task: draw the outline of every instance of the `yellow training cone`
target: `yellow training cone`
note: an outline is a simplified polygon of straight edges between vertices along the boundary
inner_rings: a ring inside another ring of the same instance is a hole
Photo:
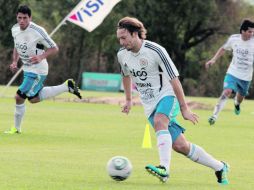
[[[149,128],[149,124],[146,124],[146,125],[143,141],[142,148],[152,148],[151,141],[150,131]]]

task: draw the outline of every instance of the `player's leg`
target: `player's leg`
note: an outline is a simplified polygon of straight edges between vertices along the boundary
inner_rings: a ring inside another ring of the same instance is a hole
[[[182,154],[189,158],[191,160],[205,166],[212,168],[215,172],[217,179],[218,183],[224,184],[228,184],[227,174],[228,170],[228,165],[220,161],[215,159],[212,155],[208,154],[203,148],[190,142],[188,142],[183,134],[182,134],[178,136],[178,138],[174,141],[173,145],[173,149],[177,152]],[[176,127],[178,126],[173,126]]]
[[[220,97],[217,103],[214,108],[213,115],[210,117],[209,117],[208,121],[210,125],[213,125],[217,119],[220,112],[221,112],[225,105],[227,100],[230,96],[232,94],[232,90],[230,89],[224,89],[221,96]]]
[[[168,178],[171,158],[172,142],[170,134],[167,128],[169,121],[168,117],[162,114],[158,113],[154,115],[153,120],[153,126],[156,133],[157,141],[157,145],[159,154],[159,158],[160,162],[159,166],[155,166],[151,164],[150,164],[146,166],[146,170],[150,173],[154,174],[156,176],[163,182],[165,182]]]
[[[147,171],[151,173],[156,175],[160,180],[164,182],[168,179],[170,167],[171,158],[172,142],[171,136],[168,130],[169,118],[170,113],[174,106],[176,101],[174,97],[171,97],[167,96],[169,97],[164,97],[158,104],[155,111],[149,118],[149,120],[154,128],[155,132],[156,132],[158,151],[159,151],[160,165],[158,166],[154,166],[150,164],[146,166]]]
[[[250,85],[250,81],[244,81],[239,79],[235,79],[237,80],[237,91],[236,95],[234,99],[234,107],[235,107],[234,111],[236,115],[239,115],[241,110],[240,109],[240,105],[244,99],[247,94],[248,94],[248,90]]]
[[[74,80],[72,79],[67,79],[66,82],[60,85],[47,87],[43,87],[40,92],[39,95],[41,101],[47,99],[54,97],[61,94],[65,92],[69,92],[75,95],[81,99],[82,98],[78,88],[76,85]]]
[[[9,130],[4,132],[8,134],[21,133],[21,125],[25,112],[25,100],[27,97],[27,93],[31,90],[32,86],[36,83],[35,80],[35,74],[24,72],[24,78],[22,84],[20,85],[16,95],[15,98],[16,103],[14,115],[14,127],[13,127]]]
[[[240,109],[240,105],[245,97],[241,95],[238,93],[236,93],[236,95],[234,99],[234,109],[235,107],[234,111],[236,115],[239,115],[241,110]]]
[[[224,79],[224,89],[221,96],[220,97],[217,103],[214,108],[213,115],[209,117],[208,121],[210,125],[213,125],[217,119],[220,112],[221,112],[225,105],[227,100],[231,95],[233,91],[236,91],[236,85],[234,77],[231,75],[227,74]]]
[[[18,92],[15,97],[16,102],[14,114],[14,127],[12,127],[8,130],[7,130],[3,133],[8,134],[12,134],[19,133],[17,134],[21,133],[21,125],[25,112],[25,98],[19,96]]]
[[[14,115],[14,124],[16,131],[17,129],[16,133],[21,133],[21,125],[25,112],[25,97],[22,97],[18,94],[20,93],[17,93],[15,97],[16,101],[16,103]],[[14,128],[12,128],[12,132],[14,132]],[[19,92],[21,91],[17,91]]]

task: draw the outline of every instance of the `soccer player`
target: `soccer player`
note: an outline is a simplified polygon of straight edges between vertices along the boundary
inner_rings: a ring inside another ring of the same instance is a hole
[[[240,115],[240,105],[245,97],[248,93],[248,91],[252,78],[253,73],[254,51],[254,39],[253,35],[254,31],[254,23],[248,19],[244,19],[240,27],[240,34],[234,34],[230,36],[225,44],[221,47],[219,49],[211,60],[208,61],[205,65],[207,69],[214,64],[215,64],[216,60],[224,54],[226,50],[232,52],[233,56],[224,79],[224,88],[219,100],[214,109],[213,114],[208,120],[209,124],[213,125],[217,119],[219,114],[223,108],[228,98],[234,93],[236,94],[234,100],[234,111],[236,115]]]
[[[17,23],[12,28],[12,34],[14,41],[13,59],[10,68],[13,72],[17,71],[17,63],[20,57],[22,61],[23,65],[24,76],[22,84],[19,87],[15,97],[16,102],[16,106],[14,116],[14,120],[15,126],[9,130],[4,133],[10,134],[21,133],[21,124],[23,117],[25,113],[25,103],[26,97],[30,103],[36,103],[41,101],[55,96],[60,94],[64,92],[68,92],[72,93],[81,98],[80,93],[73,79],[69,79],[64,83],[60,85],[56,86],[48,87],[43,87],[43,84],[47,76],[48,72],[48,64],[46,58],[51,55],[58,53],[58,48],[56,44],[50,37],[45,30],[45,29],[32,22],[31,11],[29,7],[24,5],[19,7],[17,11]],[[46,50],[43,50],[45,46]]]
[[[190,111],[186,103],[182,86],[178,78],[178,72],[167,52],[164,48],[156,43],[146,40],[146,30],[142,22],[135,18],[125,17],[118,22],[117,31],[117,37],[121,46],[123,46],[119,51],[117,55],[121,68],[121,72],[123,77],[123,84],[125,92],[126,102],[121,111],[128,114],[132,106],[131,87],[132,81],[134,82],[140,95],[143,106],[147,117],[154,129],[157,137],[157,145],[159,152],[160,166],[155,166],[150,164],[145,167],[147,171],[159,178],[162,182],[166,182],[169,177],[171,154],[172,146],[175,151],[184,155],[193,161],[214,169],[219,183],[224,184],[228,183],[227,177],[228,165],[215,159],[199,146],[187,141],[183,133],[186,130],[180,126],[176,121],[176,117],[179,111],[179,104],[183,118],[190,121],[195,125],[198,121],[198,116]]]

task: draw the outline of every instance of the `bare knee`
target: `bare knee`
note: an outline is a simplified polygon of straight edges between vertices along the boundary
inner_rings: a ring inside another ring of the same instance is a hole
[[[168,130],[168,125],[169,121],[168,117],[164,116],[166,115],[161,114],[157,114],[154,118],[154,125],[155,131],[164,130]]]
[[[25,101],[25,99],[21,97],[17,94],[16,94],[14,98],[15,98],[16,104],[23,104]]]
[[[29,99],[29,102],[33,104],[36,103],[40,102],[40,100],[38,96],[35,97],[31,99]]]
[[[230,97],[232,93],[232,89],[225,89],[222,94],[222,95],[226,95],[224,96]]]

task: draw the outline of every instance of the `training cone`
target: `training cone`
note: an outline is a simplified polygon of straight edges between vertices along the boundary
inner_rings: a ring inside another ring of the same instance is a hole
[[[152,148],[151,142],[150,129],[148,128],[150,128],[149,124],[146,124],[145,131],[143,139],[142,148]]]

